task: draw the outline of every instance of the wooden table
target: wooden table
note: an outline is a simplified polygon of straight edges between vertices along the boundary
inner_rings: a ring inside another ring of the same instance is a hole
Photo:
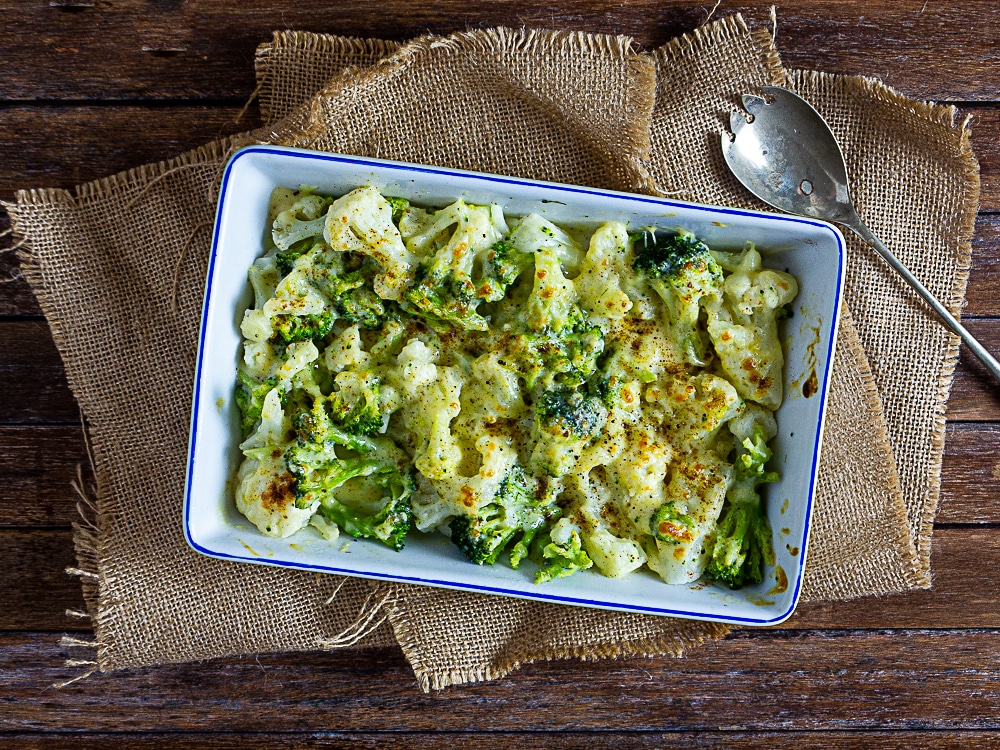
[[[83,605],[78,583],[62,571],[74,562],[70,525],[76,514],[70,483],[85,457],[79,414],[45,320],[9,253],[0,257],[0,326],[0,489],[5,507],[0,526],[0,748],[55,747],[72,743],[108,747],[198,746],[243,747],[353,746],[666,747],[712,744],[826,748],[851,746],[946,747],[1000,742],[1000,654],[1000,388],[988,382],[977,364],[962,357],[951,395],[941,504],[933,541],[934,590],[873,600],[801,606],[791,621],[775,630],[741,630],[680,660],[666,658],[534,664],[502,681],[423,695],[399,651],[391,649],[251,657],[98,676],[57,691],[49,686],[74,674],[62,661],[74,655],[57,641],[86,627],[63,612]],[[0,45],[0,199],[23,187],[63,187],[166,157],[257,123],[253,108],[239,125],[233,121],[254,89],[252,64],[255,47],[279,27],[395,39],[506,23],[630,34],[647,50],[704,22],[713,3],[688,0],[541,2],[292,2],[199,0],[38,0],[7,5]],[[974,117],[973,144],[982,168],[982,195],[965,316],[970,328],[995,352],[1000,352],[1000,10],[997,0],[822,0],[787,0],[779,9],[777,39],[786,66],[875,75],[910,96],[957,103]],[[748,5],[721,4],[715,14],[738,11],[764,21],[770,0],[754,0]]]

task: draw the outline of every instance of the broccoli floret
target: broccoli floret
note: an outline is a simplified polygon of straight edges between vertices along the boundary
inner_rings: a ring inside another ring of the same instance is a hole
[[[311,238],[292,244],[287,250],[276,253],[274,257],[276,266],[281,276],[283,277],[290,273],[297,259],[302,256],[316,249],[317,245]]]
[[[583,450],[600,432],[607,420],[607,409],[598,398],[586,396],[579,391],[570,389],[556,389],[544,392],[536,401],[532,429],[532,436],[535,442],[530,461],[532,468],[552,477],[561,477],[572,469]]]
[[[673,502],[669,502],[656,509],[651,518],[651,532],[655,538],[661,541],[673,544],[689,543],[695,538],[695,522],[693,518],[678,511]]]
[[[462,553],[471,561],[481,565],[493,565],[501,553],[516,540],[518,549],[511,551],[512,566],[516,569],[528,546],[546,522],[546,508],[536,501],[522,469],[515,465],[503,480],[496,494],[489,503],[478,509],[474,515],[461,514],[451,521],[451,537]]]
[[[380,469],[380,462],[376,459],[365,456],[343,459],[337,456],[334,443],[319,445],[298,441],[287,449],[284,454],[285,461],[289,471],[296,481],[296,507],[304,508],[356,476],[367,476]]]
[[[410,203],[407,199],[399,197],[390,197],[386,196],[385,198],[392,210],[392,222],[398,226],[400,221],[404,214],[410,207]]]
[[[308,394],[297,388],[292,395],[292,404],[288,411],[292,425],[300,440],[315,444],[335,443],[357,451],[370,451],[375,445],[364,437],[381,430],[384,424],[384,418],[380,410],[379,392],[380,386],[377,378],[362,379],[358,378],[349,388],[342,388],[328,396]]]
[[[278,383],[278,378],[274,375],[260,383],[240,368],[237,372],[237,383],[235,393],[235,400],[241,413],[241,427],[244,439],[248,437],[253,431],[261,417],[264,399],[267,394]]]
[[[327,211],[333,200],[329,198],[311,194],[304,194],[287,209],[279,213],[272,224],[272,238],[275,245],[282,251],[287,251],[295,244],[307,239],[323,236]]]
[[[666,235],[660,232],[644,232],[634,246],[634,270],[645,278],[650,287],[660,296],[666,307],[672,323],[678,328],[685,359],[688,363],[699,366],[707,365],[708,353],[705,337],[697,327],[701,308],[710,298],[718,299],[722,292],[723,270],[711,255],[708,246],[690,234]]]
[[[545,583],[558,578],[567,577],[581,570],[587,569],[593,566],[592,560],[583,549],[580,531],[567,518],[559,520],[541,539],[539,560],[540,568],[535,577],[535,584]]]
[[[330,415],[331,403],[336,404],[336,395],[330,397],[314,396],[306,408],[302,408],[302,400],[309,398],[309,394],[295,393],[296,402],[300,409],[291,419],[300,439],[285,451],[284,459],[295,481],[296,507],[307,507],[318,499],[324,517],[352,536],[376,539],[399,551],[410,526],[411,507],[409,499],[416,487],[412,472],[403,453],[387,438],[349,432],[357,426],[348,419],[346,427],[339,426]],[[337,498],[335,490],[356,477],[366,477],[369,483],[384,490],[381,506],[376,512],[368,513],[352,508]],[[353,452],[354,456],[344,457],[337,454],[338,446]]]
[[[766,429],[761,424],[754,424],[752,436],[745,439],[742,443],[742,451],[738,454],[736,464],[736,481],[753,480],[756,484],[777,482],[780,478],[777,472],[769,472],[765,470],[765,465],[772,455],[772,450],[766,445],[767,437]]]
[[[404,310],[424,319],[435,329],[443,331],[451,327],[467,330],[488,331],[488,321],[476,311],[482,301],[475,296],[475,286],[470,278],[460,279],[450,272],[440,270],[431,265],[423,265],[418,269],[414,284],[404,292]]]
[[[601,409],[596,399],[586,397],[579,391],[568,389],[561,389],[546,392],[537,400],[535,408],[536,423],[544,432],[570,439],[588,440],[597,434],[603,425],[606,418],[606,412]]]
[[[285,343],[289,343],[323,338],[332,330],[335,320],[334,315],[328,310],[318,314],[296,315],[277,315],[272,317],[271,323],[276,335],[280,337]]]
[[[706,575],[735,589],[747,584],[758,583],[763,580],[764,564],[773,561],[772,534],[757,487],[761,484],[779,480],[777,473],[766,471],[764,467],[772,452],[766,445],[766,432],[762,426],[755,424],[752,436],[743,440],[735,463],[734,482],[727,495],[726,503],[718,524],[709,562],[706,568]]]
[[[487,264],[486,258],[508,230],[499,206],[475,206],[460,200],[438,211],[428,212],[415,208],[399,223],[409,251],[423,258],[410,288],[404,292],[404,310],[425,319],[433,328],[442,331],[451,328],[482,331],[488,331],[488,321],[476,311],[483,298],[493,298],[493,285],[485,284],[482,295],[477,294],[478,275]]]
[[[369,330],[375,330],[381,328],[388,315],[385,303],[374,292],[367,288],[360,288],[353,291],[345,293],[334,302],[333,308],[339,318],[359,325]]]
[[[515,359],[530,391],[538,388],[549,389],[555,386],[569,388],[577,387],[587,381],[596,372],[598,359],[604,351],[604,335],[599,327],[588,322],[584,313],[578,309],[572,322],[558,332],[548,329],[541,332],[522,333],[514,338]]]
[[[412,520],[412,510],[410,496],[417,486],[410,471],[389,470],[376,472],[370,476],[369,480],[384,490],[385,503],[379,512],[367,514],[354,509],[329,496],[322,499],[318,512],[345,532],[356,538],[368,538],[380,541],[395,551],[403,549],[406,536],[410,529]]]
[[[475,296],[486,301],[497,301],[504,297],[507,287],[514,283],[524,270],[533,265],[533,255],[518,250],[510,241],[500,239],[485,254],[482,271],[482,279],[474,282]]]
[[[381,430],[384,424],[384,418],[379,409],[379,380],[371,377],[362,387],[350,389],[349,393],[343,389],[333,394],[330,399],[330,405],[333,422],[347,433],[353,435],[366,435]]]

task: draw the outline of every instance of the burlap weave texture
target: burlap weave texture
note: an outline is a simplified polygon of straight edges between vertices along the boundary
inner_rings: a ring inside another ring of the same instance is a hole
[[[258,651],[313,648],[326,643],[349,644],[368,628],[351,628],[370,587],[349,579],[329,607],[325,602],[341,579],[223,563],[196,556],[178,533],[188,409],[175,384],[190,383],[216,179],[226,152],[244,139],[234,139],[156,166],[67,191],[27,191],[11,209],[17,230],[33,249],[26,266],[64,358],[70,383],[93,427],[98,481],[96,528],[77,533],[86,580],[102,670]],[[796,86],[817,83],[817,97],[832,91],[832,112],[880,117],[879,106],[899,106],[900,101],[856,80],[792,75],[787,80],[768,37],[750,32],[740,19],[725,19],[646,58],[633,53],[624,39],[573,34],[528,34],[500,30],[418,41],[407,46],[291,33],[278,34],[258,55],[262,113],[286,118],[249,138],[622,189],[658,189],[696,200],[721,202],[712,192],[723,178],[712,161],[719,137],[693,134],[693,150],[682,152],[665,112],[687,122],[708,118],[714,128],[745,87],[782,79]],[[926,585],[914,561],[913,538],[927,551],[943,432],[941,421],[955,343],[946,335],[929,363],[935,392],[902,390],[929,401],[918,415],[894,398],[891,361],[883,359],[874,381],[847,315],[831,391],[831,409],[806,594],[838,598]],[[672,653],[725,630],[719,626],[589,611],[401,586],[383,606],[422,684],[435,687],[498,676],[539,657]],[[961,299],[975,202],[966,129],[952,128],[940,110],[918,108],[897,120],[934,140],[936,176],[953,180],[958,198],[940,208],[930,193],[904,208],[924,222],[927,258],[958,270],[935,281],[952,304]],[[934,450],[917,471],[929,493],[910,492],[904,509],[887,434],[896,436],[906,477],[917,454],[907,453],[906,430],[916,430]],[[164,417],[162,429],[149,431],[136,404],[122,404],[119,393],[174,384],[174,398],[154,397],[145,405]],[[852,303],[865,345],[881,345],[865,302],[883,291],[879,274]],[[887,144],[868,135],[850,142],[849,156],[864,163]],[[925,145],[911,139],[894,157],[896,166],[923,165]],[[903,418],[896,432],[883,432],[879,390]],[[846,553],[843,517],[851,517],[865,554],[853,558]],[[859,479],[840,468],[848,465],[873,483],[866,503],[852,507]],[[867,208],[889,211],[897,193],[879,193],[875,186]],[[393,117],[402,100],[421,116],[408,125]],[[104,351],[109,332],[128,331],[120,350]],[[662,106],[671,91],[683,96],[687,111]],[[671,155],[686,155],[688,173],[671,172]],[[487,639],[474,648],[467,637],[470,620]],[[865,251],[853,247],[852,279],[864,284],[856,258]],[[389,631],[380,629],[364,643],[387,644]],[[163,356],[134,357],[155,341]],[[837,438],[836,413],[850,414]],[[753,205],[729,192],[725,203]],[[476,112],[502,116],[484,125]]]

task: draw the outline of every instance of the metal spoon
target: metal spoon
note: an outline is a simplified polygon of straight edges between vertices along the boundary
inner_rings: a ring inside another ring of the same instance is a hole
[[[833,133],[821,115],[803,99],[790,91],[777,87],[761,87],[764,96],[744,95],[742,99],[749,118],[736,111],[731,116],[732,139],[727,132],[722,134],[722,150],[727,164],[738,180],[758,198],[783,211],[838,223],[850,229],[869,245],[912,286],[950,329],[954,331],[995,377],[1000,381],[1000,364],[961,324],[870,230],[858,216],[850,195],[845,159]]]

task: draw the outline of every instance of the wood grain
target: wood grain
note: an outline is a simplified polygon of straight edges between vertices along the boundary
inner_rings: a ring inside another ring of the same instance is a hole
[[[555,732],[376,732],[370,733],[348,732],[249,733],[243,732],[167,732],[146,734],[77,732],[62,734],[13,734],[0,736],[0,750],[60,750],[84,746],[100,750],[198,750],[208,747],[218,750],[280,750],[310,748],[353,750],[410,750],[414,748],[490,750],[563,750],[583,748],[590,750],[664,750],[670,748],[727,748],[731,750],[766,747],[775,750],[841,750],[877,747],[883,750],[912,750],[916,748],[935,750],[1000,747],[1000,734],[988,731],[890,731],[878,732],[834,731],[789,733],[728,731],[674,732],[571,731],[562,730]]]
[[[994,528],[961,527],[936,529],[932,549],[933,589],[880,597],[876,608],[871,598],[842,602],[801,603],[792,618],[777,629],[854,628],[1000,628],[1000,590],[984,583],[983,571],[1000,569],[1000,537]],[[90,629],[89,622],[67,618],[65,609],[81,609],[83,600],[78,581],[64,572],[65,567],[75,564],[70,531],[61,529],[0,529],[0,555],[7,560],[11,575],[0,577],[0,600],[8,603],[0,612],[0,631],[25,629],[57,631]]]
[[[993,423],[951,423],[947,428],[944,459],[942,469],[941,498],[936,523],[964,524],[985,523],[1000,524],[1000,425]]]
[[[76,185],[148,163],[165,160],[219,138],[256,127],[259,123],[255,108],[237,122],[241,105],[160,104],[115,104],[94,106],[30,105],[10,105],[0,108],[0,148],[5,154],[5,167],[0,178],[0,199],[11,200],[18,189],[47,187],[69,189]]]
[[[342,35],[403,40],[433,31],[439,34],[498,25],[543,27],[631,35],[648,50],[707,21],[711,6],[695,0],[665,3],[654,0],[636,0],[626,5],[584,0],[560,7],[550,2],[485,0],[474,4],[445,0],[433,4],[383,3],[375,13],[369,3],[353,0],[339,3],[335,14],[319,0],[305,0],[278,8],[261,0],[234,5],[223,0],[148,3],[141,0],[64,0],[32,5],[1,3],[14,23],[0,39],[0,78],[6,99],[247,98],[254,87],[252,60],[257,45],[270,40],[274,29],[297,29]],[[974,0],[948,7],[916,0],[892,3],[857,0],[784,3],[779,10],[778,43],[786,66],[879,76],[895,87],[919,98],[966,101],[994,98],[992,56],[1000,40],[1000,12],[993,0]],[[717,16],[739,11],[766,27],[770,0],[755,0],[720,7]],[[975,33],[968,32],[974,18]]]
[[[90,629],[89,621],[69,619],[65,613],[67,609],[85,609],[79,580],[65,573],[65,568],[77,565],[70,529],[23,530],[19,529],[1,529],[0,534],[0,559],[4,560],[5,575],[0,578],[0,600],[5,604],[0,611],[0,630],[71,630]]]
[[[78,520],[76,506],[78,498],[72,484],[82,479],[82,486],[88,488],[94,483],[87,457],[82,427],[78,425],[61,426],[0,426],[0,445],[4,446],[0,454],[0,501],[8,511],[0,519],[0,527],[40,527],[67,526]]]
[[[978,359],[963,346],[960,351],[960,359],[955,372],[955,376],[947,407],[947,418],[952,421],[993,421],[1000,420],[1000,392],[995,381]],[[985,319],[967,319],[963,321],[967,328],[987,349],[995,354],[1000,354],[1000,321]]]
[[[67,384],[62,363],[47,325],[43,319],[0,321],[0,391],[4,396],[0,401],[0,423],[79,422],[80,412]]]
[[[962,313],[964,317],[1000,317],[1000,213],[980,213],[977,219],[972,250],[972,262],[966,292],[966,304]],[[1000,144],[1000,131],[996,139]]]
[[[51,684],[82,674],[62,661],[93,658],[90,651],[59,646],[60,632],[87,638],[88,621],[66,618],[64,610],[83,606],[78,582],[62,570],[74,562],[70,524],[77,516],[71,483],[79,465],[89,481],[78,411],[49,331],[27,286],[11,254],[0,257],[0,496],[8,510],[0,520],[0,603],[0,748],[308,747],[659,748],[681,747],[866,748],[1000,747],[1000,594],[994,580],[1000,557],[1000,392],[974,361],[962,360],[951,394],[941,506],[932,546],[934,590],[850,602],[801,604],[792,620],[773,630],[740,630],[679,660],[669,658],[539,663],[498,681],[423,695],[399,649],[263,655],[98,675],[56,691]],[[32,3],[0,0],[6,23],[0,33],[0,200],[9,200],[19,187],[65,187],[166,157],[256,124],[254,106],[241,124],[233,119],[254,88],[253,52],[277,28],[396,39],[506,24],[630,34],[647,51],[713,17],[740,11],[762,28],[773,0],[746,0],[713,8],[703,0],[550,3],[534,0],[417,3],[301,0],[297,2],[198,0],[55,0]],[[981,166],[982,191],[965,316],[990,349],[1000,353],[1000,92],[996,75],[1000,35],[1000,6],[993,0],[947,3],[922,0],[792,0],[778,7],[777,43],[785,66],[878,76],[909,96],[955,102],[974,117],[972,142]],[[0,234],[9,227],[0,210]]]
[[[0,676],[4,677],[6,703],[0,717],[2,732],[23,732],[58,726],[63,731],[225,731],[237,723],[243,731],[397,732],[662,731],[762,730],[779,726],[784,730],[910,729],[981,730],[1000,728],[1000,669],[994,656],[1000,631],[913,630],[766,632],[743,630],[692,651],[684,658],[639,658],[585,662],[573,660],[537,663],[501,680],[421,695],[399,650],[392,649],[273,655],[135,670],[91,678],[56,691],[40,688],[79,675],[79,668],[63,667],[62,660],[77,657],[79,650],[60,647],[49,633],[0,633]]]

